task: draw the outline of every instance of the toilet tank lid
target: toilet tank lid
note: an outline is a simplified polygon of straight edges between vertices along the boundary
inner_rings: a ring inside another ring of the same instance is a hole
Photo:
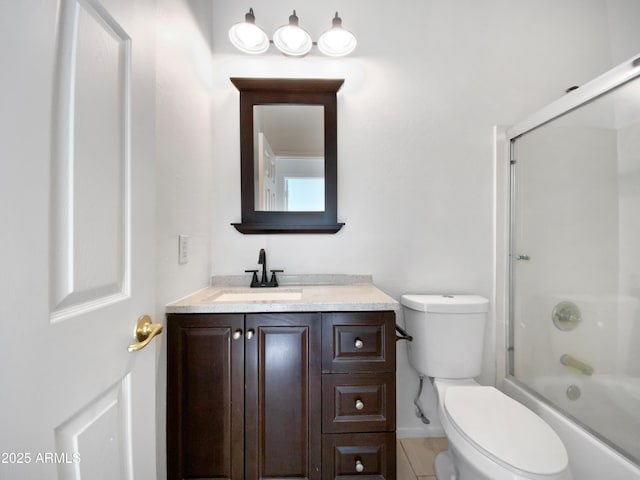
[[[489,301],[484,297],[477,295],[444,295],[422,294],[409,294],[401,296],[401,304],[411,309],[424,312],[443,313],[484,313],[488,312],[489,306]]]

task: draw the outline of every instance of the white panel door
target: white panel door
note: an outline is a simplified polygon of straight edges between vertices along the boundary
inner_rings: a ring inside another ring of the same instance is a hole
[[[276,175],[275,168],[275,156],[266,136],[263,132],[258,132],[258,163],[257,167],[258,173],[257,205],[255,210],[264,211],[274,211],[281,210],[280,206],[276,204],[276,186],[275,181]]]
[[[156,339],[139,352],[128,352],[137,318],[154,311],[154,103],[155,9],[153,0],[0,0],[0,59],[2,63],[0,115],[0,207],[2,231],[0,279],[0,479],[128,479],[155,480],[155,411]]]

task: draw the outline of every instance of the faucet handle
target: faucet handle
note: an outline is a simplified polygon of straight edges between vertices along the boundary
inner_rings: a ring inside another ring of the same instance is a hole
[[[274,286],[278,286],[277,280],[276,277],[276,273],[280,273],[285,271],[281,269],[271,269],[270,272],[272,273],[271,277],[270,282]]]
[[[253,273],[252,279],[251,282],[250,287],[254,287],[258,285],[259,284],[258,280],[257,275],[258,270],[245,270],[245,273]]]

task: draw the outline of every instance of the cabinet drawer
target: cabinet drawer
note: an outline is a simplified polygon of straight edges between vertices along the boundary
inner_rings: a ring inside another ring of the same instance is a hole
[[[324,374],[322,380],[323,426],[323,433],[371,432],[382,431],[394,431],[396,426],[396,412],[395,373],[376,373],[374,374]]]
[[[346,480],[358,476],[365,477],[369,480],[393,480],[396,476],[396,455],[395,432],[387,433],[347,434],[323,434],[323,480]]]
[[[323,314],[322,326],[323,330],[323,341],[322,364],[323,373],[382,372],[395,372],[395,314],[391,312],[349,312],[345,313],[333,313]]]

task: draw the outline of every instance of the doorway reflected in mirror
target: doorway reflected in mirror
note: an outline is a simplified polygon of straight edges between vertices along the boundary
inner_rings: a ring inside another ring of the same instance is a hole
[[[325,211],[324,198],[324,107],[319,105],[272,104],[270,105],[253,105],[254,146],[255,206],[256,211]]]

